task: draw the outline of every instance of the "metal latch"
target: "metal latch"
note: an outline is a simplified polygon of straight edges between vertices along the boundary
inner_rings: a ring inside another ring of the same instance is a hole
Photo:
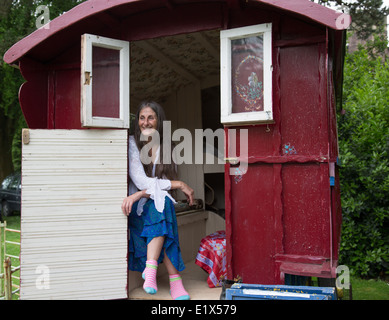
[[[224,158],[224,161],[229,163],[230,164],[235,165],[239,163],[240,162],[239,158],[235,157],[227,157],[229,158]]]
[[[84,85],[90,85],[91,80],[92,76],[91,77],[91,72],[87,71],[84,72],[85,78]]]

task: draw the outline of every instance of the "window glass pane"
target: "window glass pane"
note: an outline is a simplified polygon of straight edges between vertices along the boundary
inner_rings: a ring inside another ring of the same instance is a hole
[[[232,113],[251,112],[264,111],[263,92],[263,35],[231,40],[231,65],[232,93]]]
[[[96,46],[93,46],[92,57],[93,61],[92,74],[92,116],[95,117],[120,118],[120,51],[118,50],[104,48]]]

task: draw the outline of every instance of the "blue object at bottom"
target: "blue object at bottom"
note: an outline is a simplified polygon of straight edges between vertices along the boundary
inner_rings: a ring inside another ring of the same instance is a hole
[[[275,285],[269,285],[247,284],[237,283],[232,285],[230,289],[226,289],[226,300],[336,300],[335,288],[331,287],[321,287],[299,286]]]

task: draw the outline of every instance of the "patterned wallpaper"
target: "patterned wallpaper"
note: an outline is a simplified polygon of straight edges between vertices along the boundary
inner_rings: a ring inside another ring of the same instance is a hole
[[[132,42],[131,47],[131,67],[130,72],[131,112],[135,112],[140,101],[144,99],[152,99],[163,103],[165,97],[166,97],[181,87],[187,85],[191,82],[176,71],[167,63],[153,56],[153,54],[141,48],[136,42]],[[220,64],[218,59],[210,53],[208,49],[199,41],[195,34],[184,34],[147,40],[147,43],[151,45],[164,55],[179,65],[196,78],[200,80],[212,75],[218,75],[220,71]],[[212,30],[210,31],[201,32],[201,36],[206,39],[218,53],[220,49],[219,30]]]

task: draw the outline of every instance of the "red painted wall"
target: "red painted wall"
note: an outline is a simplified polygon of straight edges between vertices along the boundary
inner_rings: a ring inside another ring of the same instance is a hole
[[[243,282],[267,284],[283,283],[283,276],[281,272],[307,276],[334,277],[340,233],[340,203],[338,179],[335,187],[330,187],[329,176],[329,160],[336,161],[337,149],[335,106],[333,96],[332,76],[329,78],[326,31],[287,17],[274,17],[273,24],[274,37],[273,56],[273,107],[275,124],[269,125],[270,130],[266,130],[266,126],[249,126],[249,161],[248,172],[240,177],[226,175],[226,215],[228,254],[228,278],[242,277]]]

